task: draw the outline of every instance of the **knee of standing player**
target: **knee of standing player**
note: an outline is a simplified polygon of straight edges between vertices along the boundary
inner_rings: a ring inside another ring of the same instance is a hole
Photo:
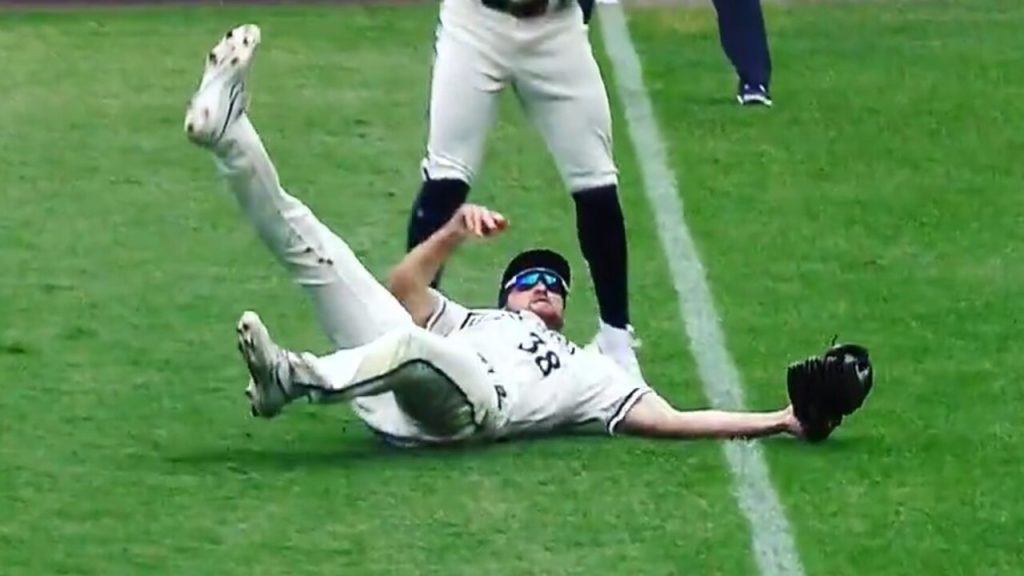
[[[468,185],[472,182],[474,174],[472,169],[463,162],[453,158],[428,152],[421,163],[421,168],[424,180],[456,180],[464,182]]]

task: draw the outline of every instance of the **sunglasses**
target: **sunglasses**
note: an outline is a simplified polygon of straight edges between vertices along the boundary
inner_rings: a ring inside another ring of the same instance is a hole
[[[557,274],[546,269],[528,269],[512,277],[504,286],[505,290],[511,289],[517,291],[525,291],[531,289],[540,283],[543,283],[547,290],[558,294],[564,297],[568,294],[569,290],[564,280]]]

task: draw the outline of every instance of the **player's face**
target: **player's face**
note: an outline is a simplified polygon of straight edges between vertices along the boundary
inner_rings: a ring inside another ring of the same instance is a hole
[[[566,290],[564,282],[558,276],[546,271],[527,271],[519,275],[510,282],[506,308],[510,310],[529,310],[538,315],[551,329],[560,330],[564,324],[564,295]]]

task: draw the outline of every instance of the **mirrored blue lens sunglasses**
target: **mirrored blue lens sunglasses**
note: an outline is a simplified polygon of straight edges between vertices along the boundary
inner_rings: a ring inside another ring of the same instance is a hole
[[[564,280],[557,274],[547,269],[539,269],[535,268],[525,270],[512,277],[504,286],[504,290],[512,289],[516,291],[523,291],[531,289],[539,283],[543,282],[547,290],[559,294],[564,297],[567,296],[569,291]]]

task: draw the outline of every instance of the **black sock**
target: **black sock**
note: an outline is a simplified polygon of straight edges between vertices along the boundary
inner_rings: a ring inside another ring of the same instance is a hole
[[[437,180],[425,179],[412,207],[407,230],[407,251],[411,251],[416,246],[421,243],[448,222],[459,207],[465,202],[469,192],[469,184],[459,179],[441,179]],[[441,271],[439,271],[431,285],[436,288],[440,281]]]
[[[608,325],[618,328],[625,328],[629,323],[627,240],[623,215],[615,184],[576,192],[572,195],[576,205],[577,229],[580,248],[589,266],[595,289],[601,319]]]

